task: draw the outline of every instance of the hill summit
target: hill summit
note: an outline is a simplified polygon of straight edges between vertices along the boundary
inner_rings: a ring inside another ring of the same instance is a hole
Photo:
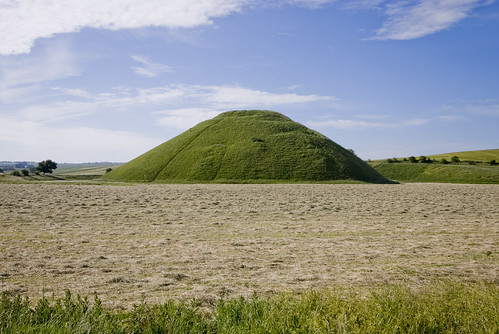
[[[174,138],[158,146],[107,174],[105,178],[123,181],[156,182],[251,182],[287,181],[292,182],[306,181],[353,180],[381,183],[390,182],[366,163],[352,153],[321,134],[302,125],[277,112],[261,110],[227,111],[212,119],[202,122]]]

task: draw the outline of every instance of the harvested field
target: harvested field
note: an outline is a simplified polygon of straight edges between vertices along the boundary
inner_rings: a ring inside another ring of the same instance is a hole
[[[0,184],[0,268],[1,290],[37,298],[46,295],[62,296],[65,289],[85,295],[96,293],[109,305],[127,307],[144,299],[149,303],[160,303],[170,298],[197,298],[207,305],[213,305],[218,298],[281,291],[293,291],[340,286],[371,286],[401,282],[416,287],[432,280],[449,278],[458,280],[499,282],[499,185],[412,184],[392,185],[341,185],[128,185],[124,186],[52,184]]]

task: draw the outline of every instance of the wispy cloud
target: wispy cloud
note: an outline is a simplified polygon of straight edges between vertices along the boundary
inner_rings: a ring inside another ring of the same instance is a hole
[[[2,150],[3,159],[14,160],[42,160],[48,157],[56,161],[63,162],[108,161],[127,161],[165,141],[159,138],[153,138],[130,132],[86,127],[67,127],[63,128],[50,126],[39,122],[6,118],[4,117],[0,123],[0,141],[5,144]],[[33,143],[47,149],[33,151]]]
[[[426,124],[430,121],[429,119],[419,118],[396,122],[392,122],[386,121],[387,122],[373,121],[345,119],[336,119],[330,118],[317,121],[308,121],[304,123],[308,126],[315,128],[325,128],[330,127],[335,128],[352,130],[356,129],[377,128],[396,128],[414,126],[420,126]],[[370,116],[372,117],[364,117],[367,116],[362,114],[360,118],[369,119],[376,119],[385,118],[384,116],[378,117]]]
[[[142,56],[132,56],[131,58],[143,66],[132,66],[132,70],[137,74],[144,77],[151,78],[156,77],[164,73],[169,72],[173,72],[173,69],[169,66],[157,63],[152,62],[146,58]]]
[[[319,128],[330,127],[342,129],[350,129],[371,128],[379,128],[390,127],[391,125],[387,123],[377,122],[370,122],[358,120],[336,119],[325,119],[327,120],[315,121],[309,121],[305,122],[305,126],[306,125],[313,128]]]
[[[56,34],[76,32],[86,27],[116,30],[152,26],[174,28],[190,28],[202,25],[211,24],[213,18],[226,16],[231,13],[239,11],[250,0],[172,0],[167,2],[160,0],[124,0],[118,1],[82,0],[53,0],[49,1],[0,1],[0,55],[29,53],[36,39],[51,37]]]
[[[308,95],[303,95],[292,93],[275,93],[238,86],[214,86],[174,84],[164,86],[139,89],[127,89],[119,88],[112,91],[93,95],[87,92],[80,90],[75,91],[80,96],[88,96],[96,103],[112,107],[121,107],[129,105],[142,104],[169,103],[174,103],[177,105],[200,105],[204,108],[214,109],[255,108],[269,107],[281,105],[287,105],[325,101],[334,101],[338,100],[334,96]],[[69,90],[67,94],[74,94],[75,92]]]
[[[403,125],[408,126],[419,126],[427,124],[429,121],[428,119],[420,118],[415,118],[417,119],[412,119],[404,121]]]
[[[79,75],[79,69],[75,62],[76,57],[73,54],[66,43],[61,42],[53,44],[50,49],[43,50],[40,54],[21,57],[0,57],[0,102],[9,103],[13,103],[21,99],[25,100],[34,94],[32,93],[38,90],[40,85],[45,83]]]
[[[494,1],[488,0],[421,0],[419,1],[402,1],[386,4],[386,12],[388,19],[381,28],[376,31],[376,36],[372,39],[387,40],[407,40],[419,38],[449,28],[453,25],[469,16],[476,7],[490,4]]]
[[[158,116],[156,120],[157,124],[165,127],[178,129],[183,130],[187,129],[201,122],[214,117],[221,113],[222,111],[215,110],[203,108],[180,108],[182,109],[177,109],[158,111],[152,113]]]

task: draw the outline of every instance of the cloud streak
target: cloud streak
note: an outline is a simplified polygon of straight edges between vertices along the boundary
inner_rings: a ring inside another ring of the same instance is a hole
[[[125,131],[117,131],[86,127],[71,127],[61,128],[49,126],[35,121],[19,121],[18,119],[4,118],[0,124],[0,139],[5,145],[2,151],[3,158],[9,160],[26,160],[26,156],[31,160],[39,161],[47,159],[47,154],[56,161],[67,162],[100,161],[126,161],[161,143],[163,139],[147,137],[142,135]],[[48,149],[33,151],[34,144]]]
[[[388,16],[388,20],[384,22],[383,26],[376,31],[376,36],[372,39],[385,40],[409,40],[418,38],[435,33],[439,31],[447,29],[470,15],[475,8],[490,4],[494,1],[488,0],[421,0],[419,1],[403,1],[386,4],[386,13]]]
[[[159,76],[164,73],[173,72],[173,69],[169,66],[157,63],[154,63],[142,56],[132,56],[131,58],[143,66],[133,66],[132,69],[135,73],[141,76],[148,78],[153,78]]]
[[[428,119],[418,118],[404,121],[400,123],[388,122],[379,122],[359,120],[343,119],[327,119],[319,121],[309,121],[305,122],[306,125],[313,128],[335,128],[347,130],[351,130],[371,128],[395,128],[404,127],[421,126],[426,124],[430,121]]]

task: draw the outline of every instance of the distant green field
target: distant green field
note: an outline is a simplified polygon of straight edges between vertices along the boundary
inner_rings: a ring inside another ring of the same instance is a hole
[[[101,176],[105,174],[108,168],[114,169],[121,165],[121,163],[82,163],[80,164],[59,164],[57,169],[53,171],[54,175],[63,177],[68,176],[94,176],[96,175]]]
[[[369,161],[369,164],[386,177],[392,180],[400,182],[430,182],[453,183],[486,184],[499,184],[499,165],[492,165],[491,161],[499,162],[499,149],[456,152],[432,155],[426,155],[426,157],[431,159],[434,163],[413,163],[409,162],[409,157],[401,157],[379,160]],[[451,163],[451,159],[456,155],[459,159],[460,163]],[[449,163],[445,164],[441,163],[444,158]],[[419,159],[419,155],[414,158]]]
[[[438,161],[445,159],[450,162],[453,156],[457,156],[460,160],[464,162],[471,161],[488,163],[492,160],[499,162],[499,149],[487,149],[489,150],[484,150],[466,151],[446,153],[430,155],[425,155],[425,156]],[[389,157],[386,159],[373,160],[372,162],[375,163],[385,162]],[[404,157],[396,157],[396,159],[400,161],[409,158],[409,156]],[[419,155],[414,157],[419,158]]]
[[[436,159],[440,160],[444,158],[450,161],[453,156],[457,156],[460,160],[465,161],[474,161],[489,162],[493,160],[499,161],[499,149],[491,149],[487,150],[467,151],[440,154],[431,156],[432,159]]]
[[[470,165],[466,164],[448,164],[444,165],[438,163],[428,164],[404,162],[397,163],[379,162],[371,162],[370,164],[379,172],[389,179],[400,182],[431,182],[454,183],[485,184],[499,184],[499,166],[493,166],[485,164]]]

